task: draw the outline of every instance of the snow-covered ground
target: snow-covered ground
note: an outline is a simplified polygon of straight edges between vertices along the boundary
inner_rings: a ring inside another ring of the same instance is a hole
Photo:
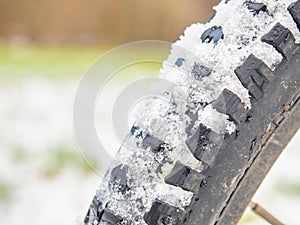
[[[96,187],[101,179],[97,175],[89,171],[76,148],[76,143],[73,136],[72,115],[73,100],[77,85],[75,81],[61,84],[50,82],[46,80],[31,79],[13,83],[0,85],[0,149],[1,153],[0,162],[0,220],[4,224],[74,224],[82,219],[83,215],[87,209]]]
[[[73,103],[79,80],[72,79],[61,82],[45,79],[31,78],[18,81],[0,83],[0,208],[0,218],[1,224],[45,225],[60,224],[79,224],[87,210],[88,206],[101,179],[97,174],[87,167],[78,150],[73,130],[72,118]],[[297,146],[300,140],[299,132],[282,155],[256,195],[254,199],[275,214],[287,224],[297,224],[300,220],[300,170],[299,166],[300,154]],[[249,221],[249,224],[267,224],[254,216],[246,216],[245,221]]]

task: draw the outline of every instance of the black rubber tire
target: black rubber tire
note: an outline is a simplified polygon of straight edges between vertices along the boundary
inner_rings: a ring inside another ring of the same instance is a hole
[[[167,183],[194,192],[191,204],[182,211],[177,208],[159,200],[155,201],[149,211],[145,214],[143,219],[150,225],[169,224],[179,225],[183,224],[190,225],[237,224],[244,211],[258,187],[278,157],[300,126],[300,71],[299,67],[300,57],[300,47],[289,30],[280,24],[276,24],[274,28],[267,33],[261,40],[273,46],[283,55],[283,59],[274,71],[270,71],[262,61],[251,55],[246,59],[241,67],[237,68],[235,72],[245,87],[249,89],[251,97],[251,110],[245,110],[237,96],[228,90],[224,90],[221,96],[213,104],[217,111],[227,114],[235,123],[237,128],[235,133],[227,135],[221,146],[221,150],[215,155],[213,164],[208,165],[206,169],[199,174],[179,162],[175,164],[176,170],[165,179]],[[85,224],[94,224],[94,219],[105,224],[130,224],[130,221],[126,221],[103,206],[96,195],[85,220]],[[300,26],[300,0],[298,0],[289,7],[289,11],[298,27]],[[144,143],[154,151],[160,151],[157,147],[162,145],[153,137],[147,136],[151,139]],[[124,177],[124,167],[118,166],[111,171],[112,176]],[[256,84],[253,71],[264,80],[263,84]],[[203,126],[199,131],[206,135],[212,132]],[[194,152],[195,157],[201,160],[203,152],[198,155]],[[213,34],[205,34],[204,39]],[[215,40],[213,35],[210,39]],[[246,81],[249,78],[251,82]]]

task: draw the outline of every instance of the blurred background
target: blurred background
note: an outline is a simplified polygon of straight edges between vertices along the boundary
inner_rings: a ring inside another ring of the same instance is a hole
[[[0,7],[1,11],[0,18],[0,29],[1,39],[12,40],[23,42],[48,43],[55,44],[75,44],[116,45],[142,39],[153,39],[173,41],[180,35],[185,27],[190,24],[196,22],[205,22],[213,13],[211,6],[219,2],[215,0],[207,2],[203,0],[189,0],[188,5],[183,1],[173,1],[169,0],[161,1],[157,0],[147,1],[131,0],[127,1],[115,0],[108,1],[100,0],[54,0],[50,1],[42,0],[28,0],[8,1],[0,0]]]
[[[87,210],[94,193],[101,179],[86,163],[79,152],[73,132],[72,113],[75,94],[80,81],[88,67],[100,56],[108,50],[121,44],[139,40],[150,39],[174,42],[187,26],[194,22],[206,22],[213,14],[212,6],[219,1],[191,0],[187,1],[155,0],[150,1],[130,0],[126,1],[116,0],[107,1],[101,0],[11,0],[0,0],[0,167],[0,220],[2,224],[46,225],[59,224],[80,224]],[[298,164],[300,157],[300,151],[296,152],[300,137],[299,133],[277,163],[257,194],[255,199],[288,224],[296,224],[300,219],[299,213],[300,207],[300,176]],[[135,74],[149,74],[158,73],[160,65],[139,67],[122,74],[123,79]],[[242,220],[241,224],[264,224],[266,223],[249,211]],[[114,90],[122,88],[123,80],[113,83]],[[102,170],[106,170],[95,160],[91,165]],[[145,49],[135,54],[145,54],[150,49]]]

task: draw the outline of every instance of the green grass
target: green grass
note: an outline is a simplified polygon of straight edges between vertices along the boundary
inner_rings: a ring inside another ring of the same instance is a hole
[[[256,215],[248,208],[247,208],[244,213],[238,224],[239,225],[244,225],[254,222],[256,219]]]
[[[275,187],[278,191],[287,195],[289,195],[295,197],[300,197],[300,183],[297,181],[293,181],[281,180],[281,182],[278,182]]]
[[[11,156],[12,162],[17,163],[26,162],[24,161],[28,160],[29,156],[27,152],[20,146],[12,146],[11,149]]]
[[[95,62],[99,57],[108,52],[112,48],[105,46],[99,47],[69,46],[50,46],[29,44],[21,45],[15,45],[0,43],[0,79],[3,80],[25,79],[29,77],[40,77],[50,79],[66,79],[79,77],[83,76],[85,72],[93,62]],[[131,53],[137,56],[143,56],[149,53],[159,54],[163,54],[163,56],[167,56],[166,52],[155,49],[144,49],[134,52],[123,52],[119,57],[129,57]],[[146,63],[142,65],[137,66],[143,69],[153,68],[157,71],[162,65],[159,63],[155,65]]]
[[[8,203],[12,197],[13,187],[7,183],[5,182],[0,181],[0,203]]]
[[[92,168],[91,169],[87,163],[86,163],[77,150],[63,145],[60,145],[50,150],[46,153],[46,157],[44,166],[42,169],[42,173],[45,177],[52,178],[58,176],[63,170],[67,168],[71,168],[84,174],[88,174],[94,172]],[[98,168],[99,166],[96,161],[93,161],[89,160],[89,162],[94,168]]]
[[[59,78],[65,78],[81,76],[88,67],[95,59],[103,54],[107,50],[103,48],[79,47],[58,47],[38,45],[14,45],[2,44],[0,47],[0,78],[18,78],[36,77]]]

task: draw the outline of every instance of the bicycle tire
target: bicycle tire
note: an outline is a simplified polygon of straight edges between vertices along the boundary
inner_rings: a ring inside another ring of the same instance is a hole
[[[199,122],[193,113],[186,113],[192,121],[185,129],[188,133],[185,142],[191,153],[201,164],[201,172],[181,162],[181,157],[171,162],[165,159],[156,164],[156,173],[160,180],[168,185],[173,186],[191,194],[189,204],[184,206],[170,203],[158,198],[150,198],[152,202],[146,201],[150,196],[142,196],[136,197],[134,202],[124,201],[124,205],[118,204],[118,197],[122,201],[134,193],[130,182],[136,178],[127,175],[131,165],[120,162],[107,172],[104,183],[95,196],[84,222],[88,224],[118,224],[179,225],[184,224],[191,225],[236,224],[240,218],[255,192],[273,164],[300,126],[300,72],[299,68],[300,54],[300,48],[295,39],[295,27],[300,30],[300,0],[296,1],[257,1],[225,0],[220,3],[221,7],[221,14],[231,7],[238,5],[244,9],[236,14],[243,13],[254,18],[264,15],[271,21],[266,27],[264,34],[253,37],[266,44],[282,56],[271,68],[261,59],[255,56],[258,52],[254,50],[247,57],[240,60],[234,72],[240,83],[250,96],[248,104],[247,97],[241,96],[242,91],[235,93],[237,89],[230,90],[226,87],[218,97],[209,102],[200,102],[201,109],[209,106],[221,114],[227,115],[229,120],[236,127],[230,132],[225,128],[220,145],[220,135],[214,128]],[[150,152],[154,155],[166,151],[172,151],[168,147],[166,142],[135,125],[131,131],[131,137],[139,139],[139,148]],[[228,34],[212,19],[209,24],[209,28],[197,36],[200,45],[209,45],[218,46]],[[288,23],[289,27],[282,25],[279,17],[269,11],[269,5],[279,8],[284,8],[293,23]],[[211,77],[212,69],[201,65],[197,65],[197,77],[202,83],[202,79]],[[181,67],[187,54],[175,52],[176,58],[168,58],[173,61],[174,67]],[[161,166],[165,163],[173,166],[166,177],[162,177]],[[246,24],[244,29],[262,34],[257,27]],[[249,43],[242,42],[241,50],[245,49]],[[109,201],[112,194],[116,194],[113,200]],[[242,17],[245,15],[234,15],[233,17]],[[232,53],[241,49],[231,49]]]

